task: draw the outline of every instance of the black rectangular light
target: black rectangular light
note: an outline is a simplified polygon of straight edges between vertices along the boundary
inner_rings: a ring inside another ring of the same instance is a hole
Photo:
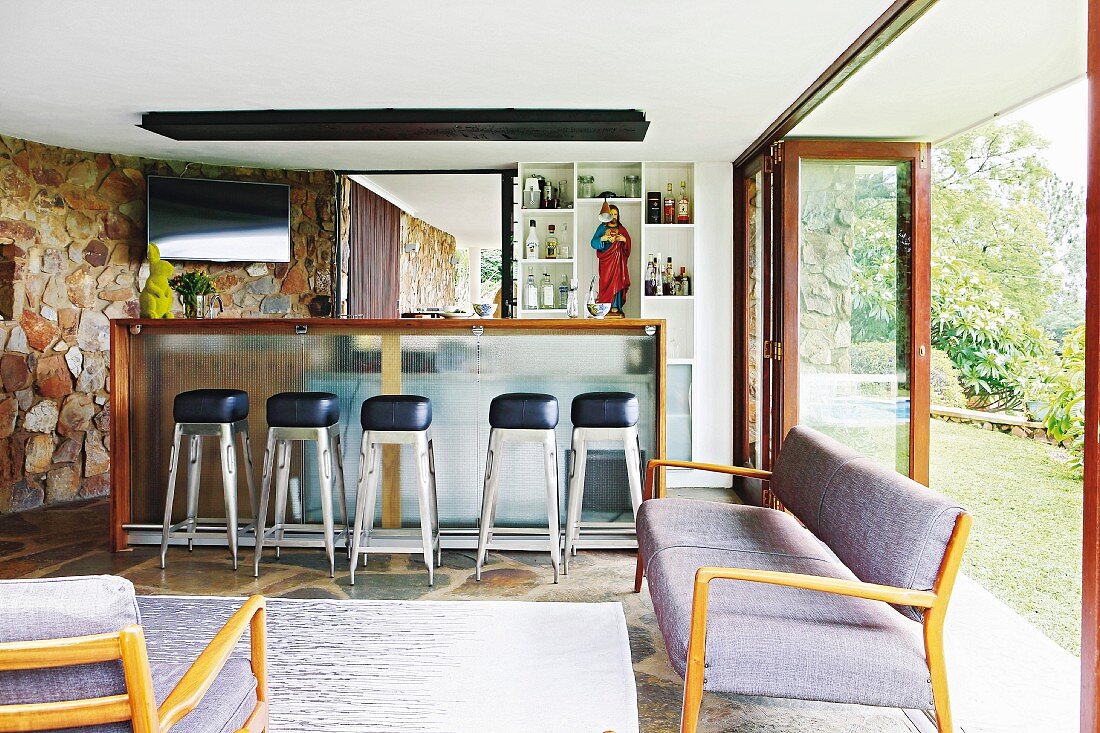
[[[649,124],[640,110],[564,109],[389,109],[354,110],[270,110],[182,112],[150,112],[143,114],[139,127],[175,140],[238,141],[318,141],[341,140],[383,141],[590,141],[639,142],[644,140]]]

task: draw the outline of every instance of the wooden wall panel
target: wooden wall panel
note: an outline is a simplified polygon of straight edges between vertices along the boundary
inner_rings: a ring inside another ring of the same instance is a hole
[[[349,254],[348,261],[348,312],[353,317],[378,318],[395,318],[399,316],[400,278],[400,244],[401,210],[365,187],[348,179],[347,184],[350,188]]]

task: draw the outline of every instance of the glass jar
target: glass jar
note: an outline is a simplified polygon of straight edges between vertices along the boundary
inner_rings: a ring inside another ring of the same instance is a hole
[[[623,177],[624,189],[624,197],[629,198],[641,198],[641,192],[640,177],[636,175],[627,175]]]
[[[590,175],[583,175],[578,177],[578,189],[577,194],[579,198],[594,198],[594,177]]]

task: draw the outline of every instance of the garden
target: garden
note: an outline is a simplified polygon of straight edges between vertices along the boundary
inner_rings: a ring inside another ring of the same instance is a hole
[[[994,122],[934,148],[932,180],[932,404],[1022,419],[1041,426],[1045,442],[983,429],[977,426],[933,420],[931,435],[931,485],[965,504],[976,516],[974,535],[966,557],[966,571],[1066,649],[1078,653],[1080,621],[1081,466],[1084,376],[1084,205],[1081,187],[1059,178],[1046,164],[1047,143],[1026,122]],[[888,179],[858,178],[853,232],[860,245],[853,250],[852,371],[858,374],[888,374],[894,371],[896,325],[896,194]]]

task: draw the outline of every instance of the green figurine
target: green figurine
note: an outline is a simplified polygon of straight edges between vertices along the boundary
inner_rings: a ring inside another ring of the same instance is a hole
[[[139,299],[142,317],[158,319],[167,318],[174,318],[171,311],[173,297],[168,278],[173,274],[174,266],[169,262],[161,259],[159,249],[153,242],[148,244],[148,257],[150,268],[150,273]]]

